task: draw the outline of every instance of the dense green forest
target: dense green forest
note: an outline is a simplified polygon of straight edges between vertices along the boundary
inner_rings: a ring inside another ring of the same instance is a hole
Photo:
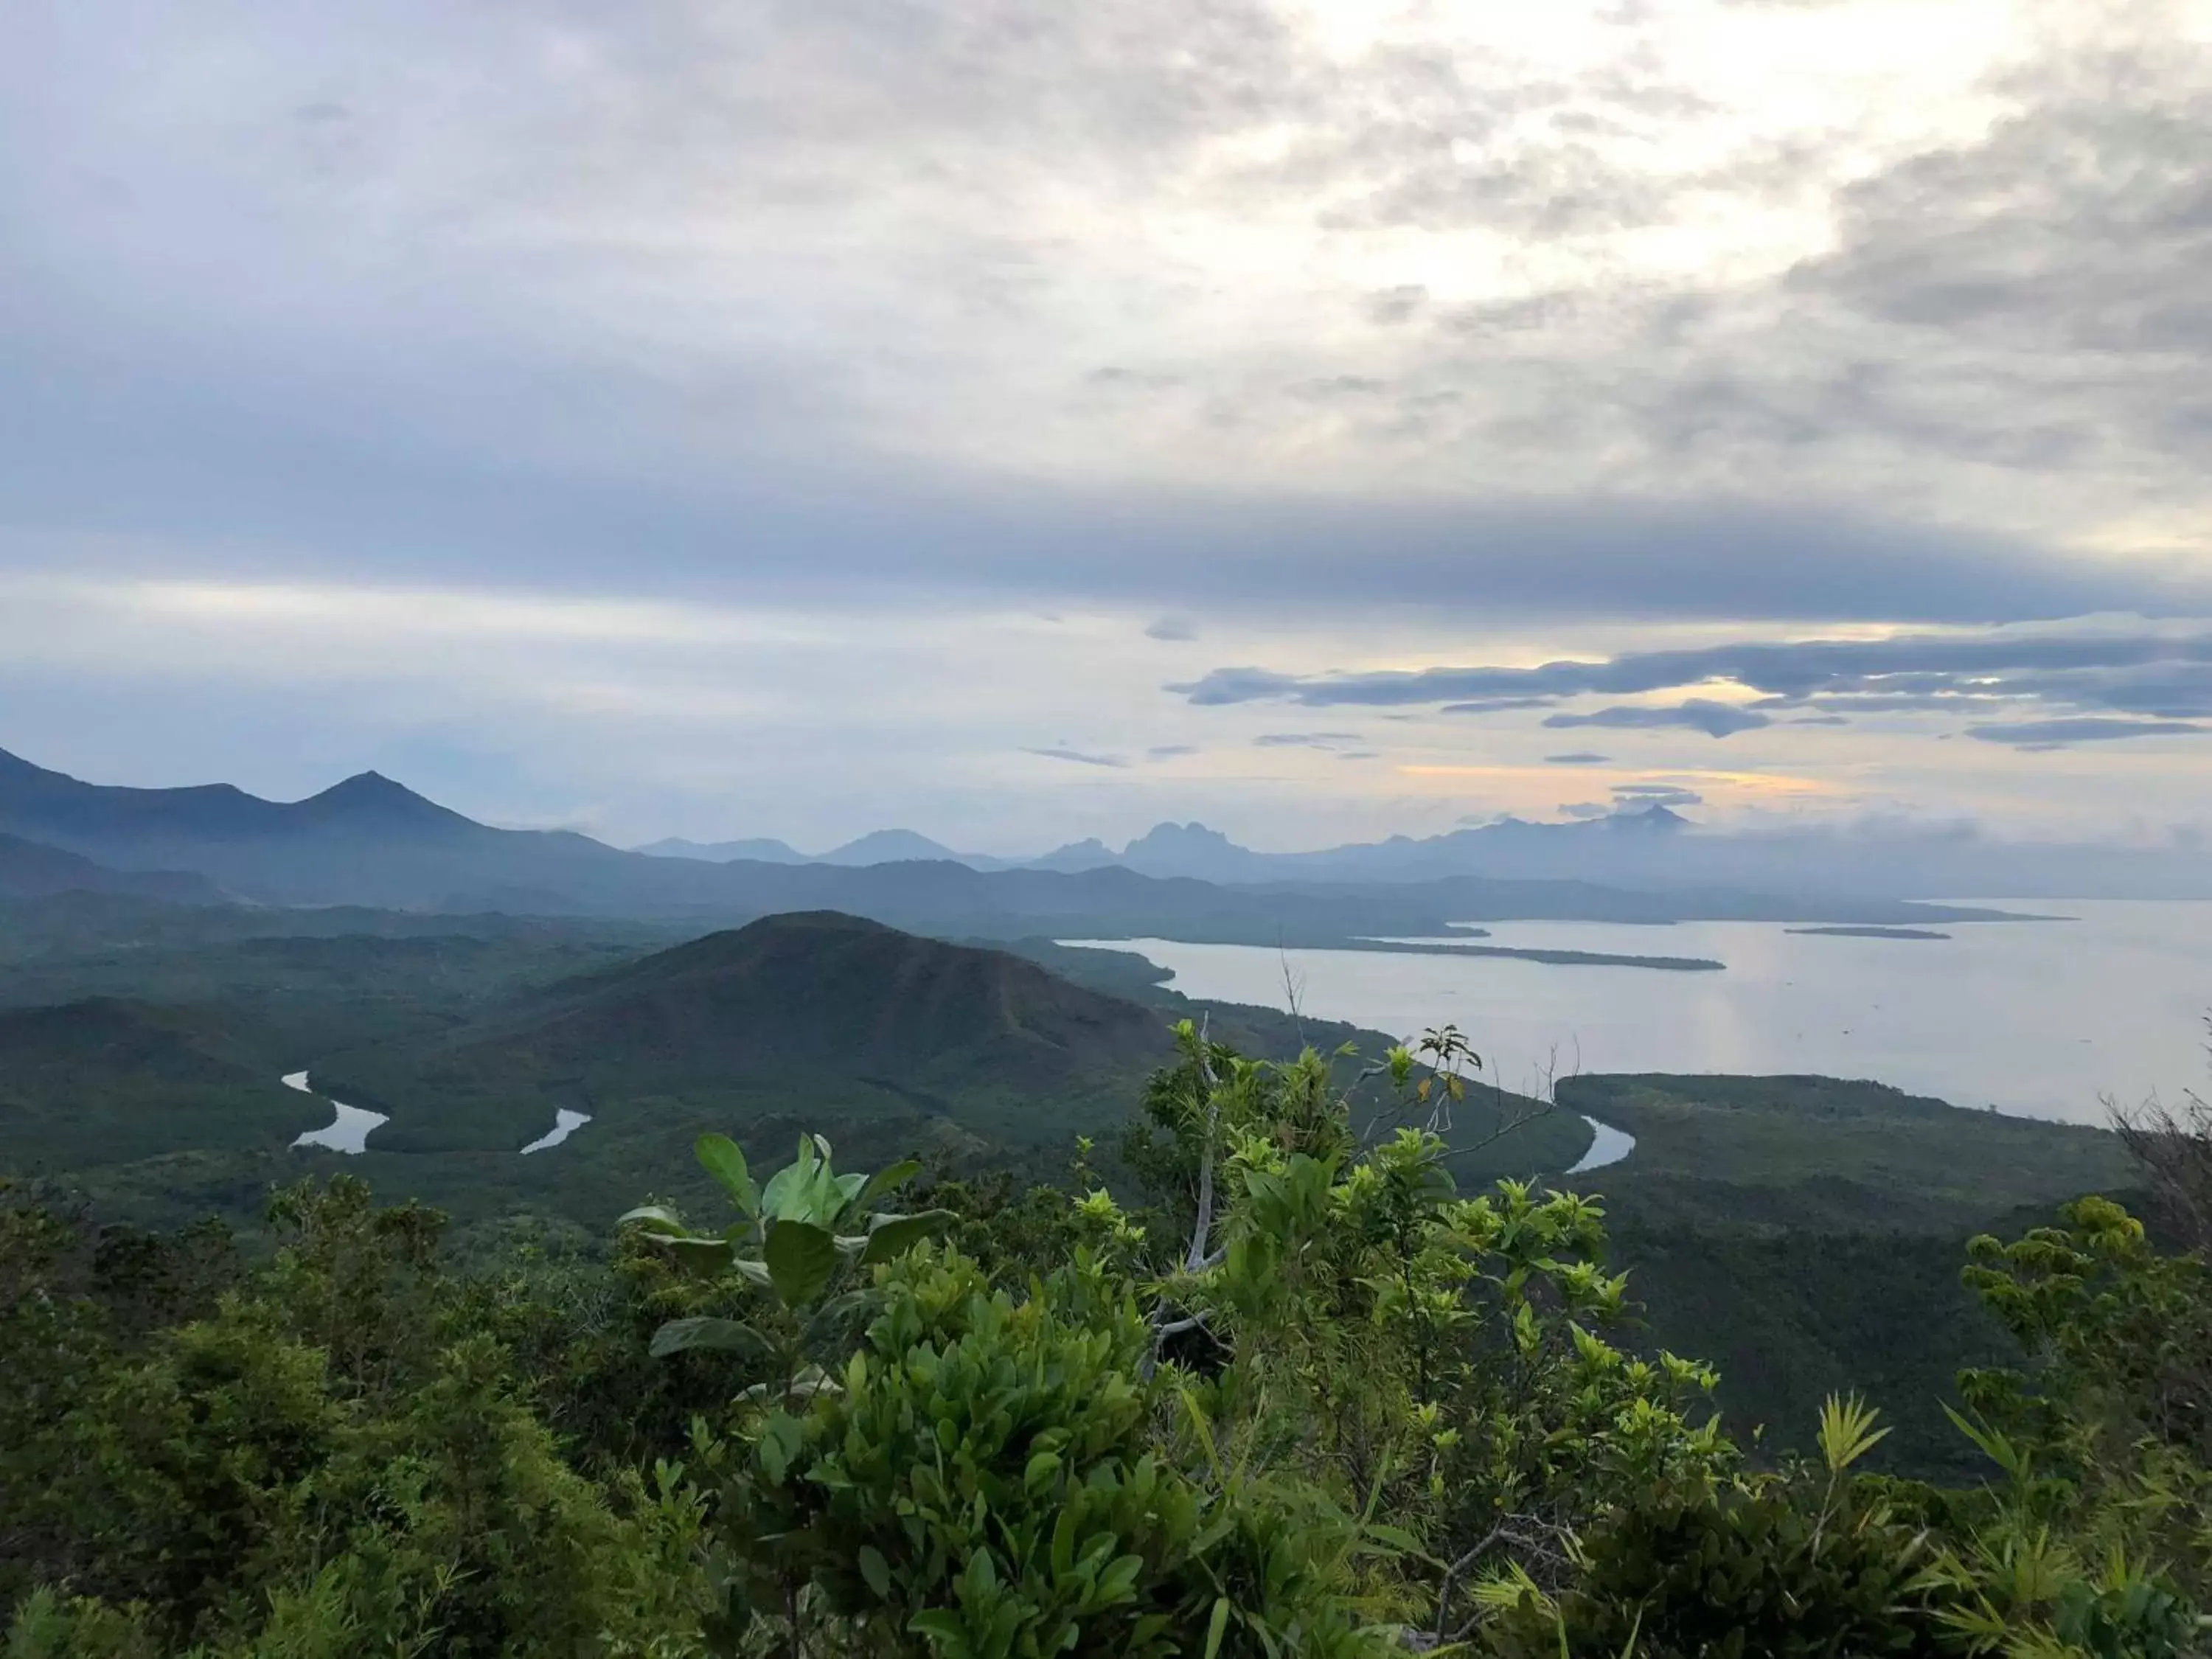
[[[9,1655],[770,1655],[1798,1654],[2181,1655],[2203,1650],[2212,1556],[2204,1387],[2212,1367],[2212,1286],[2197,1255],[2164,1252],[2110,1199],[2084,1198],[2008,1237],[1977,1237],[1954,1263],[2000,1345],[1942,1390],[1972,1474],[1933,1483],[1879,1470],[1891,1401],[1834,1397],[1815,1415],[1804,1455],[1731,1435],[1716,1415],[1713,1368],[1638,1345],[1631,1282],[1607,1261],[1607,1204],[1593,1194],[1510,1180],[1462,1188],[1436,1129],[1471,1097],[1449,1031],[1418,1053],[1255,1060],[1185,1023],[1122,1130],[1048,1186],[897,1164],[849,1172],[813,1137],[763,1182],[733,1139],[706,1133],[681,1211],[653,1192],[601,1237],[509,1216],[453,1248],[441,1217],[341,1176],[279,1189],[248,1243],[215,1222],[159,1233],[103,1224],[36,1182],[7,1189],[0,1231],[0,1582]],[[1642,1134],[1691,1109],[1662,1080],[1607,1081]],[[1369,1135],[1355,1120],[1379,1089],[1401,1127]],[[1869,1104],[1843,1093],[1829,1103],[1855,1133]],[[1097,1175],[1109,1155],[1127,1172],[1118,1197]],[[2198,1165],[2166,1156],[2166,1188]]]

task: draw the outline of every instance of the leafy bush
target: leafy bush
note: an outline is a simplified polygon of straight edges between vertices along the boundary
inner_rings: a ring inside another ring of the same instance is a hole
[[[1018,1655],[1164,1656],[1188,1650],[1194,1631],[1209,1631],[1209,1652],[1351,1653],[1376,1648],[1355,1632],[1314,1531],[1291,1523],[1298,1503],[1264,1486],[1203,1480],[1157,1441],[1156,1420],[1173,1403],[1167,1382],[1141,1375],[1152,1334],[1126,1285],[1115,1285],[1087,1255],[1019,1298],[989,1287],[969,1259],[925,1253],[883,1273],[884,1305],[835,1388],[821,1390],[804,1413],[771,1413],[735,1448],[717,1448],[729,1476],[719,1508],[738,1573],[738,1620],[770,1611],[802,1632],[829,1625],[858,1651],[987,1659]]]

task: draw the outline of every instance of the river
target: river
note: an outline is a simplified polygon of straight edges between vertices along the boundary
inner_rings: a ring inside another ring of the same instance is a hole
[[[322,1129],[302,1132],[291,1145],[295,1148],[321,1147],[352,1156],[365,1152],[368,1133],[389,1119],[386,1115],[333,1101],[326,1101],[335,1112],[334,1122]],[[303,1071],[286,1075],[281,1080],[284,1086],[302,1093],[312,1093],[308,1073]]]

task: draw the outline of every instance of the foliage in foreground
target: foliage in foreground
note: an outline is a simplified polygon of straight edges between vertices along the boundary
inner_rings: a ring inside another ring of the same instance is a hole
[[[1471,1197],[1455,1190],[1437,1130],[1468,1054],[1451,1032],[1361,1074],[1399,1091],[1406,1127],[1361,1133],[1327,1060],[1249,1063],[1185,1026],[1181,1063],[1153,1079],[1130,1145],[1156,1207],[1132,1212],[1080,1170],[1073,1194],[936,1183],[908,1215],[884,1209],[920,1172],[838,1173],[819,1139],[759,1185],[733,1142],[710,1135],[699,1150],[738,1217],[718,1231],[652,1205],[631,1215],[609,1261],[526,1239],[495,1273],[451,1273],[429,1212],[374,1207],[357,1182],[278,1194],[276,1259],[247,1273],[217,1233],[105,1237],[27,1198],[0,1206],[0,1575],[8,1659],[70,1655],[763,1655],[1001,1659],[1052,1655],[1849,1655],[2167,1656],[2205,1651],[2212,1582],[2212,1282],[2197,1256],[2161,1255],[2117,1205],[2089,1198],[2018,1241],[1976,1240],[1967,1279],[2020,1343],[2019,1365],[1962,1376],[1954,1419],[1991,1472],[1977,1489],[1944,1491],[1880,1474],[1881,1420],[1856,1399],[1830,1401],[1812,1458],[1761,1462],[1719,1429],[1709,1367],[1634,1348],[1628,1284],[1606,1267],[1600,1206],[1510,1181]]]

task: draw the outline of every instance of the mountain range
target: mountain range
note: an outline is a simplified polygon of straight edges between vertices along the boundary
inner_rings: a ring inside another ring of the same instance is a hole
[[[1162,823],[1117,851],[1096,837],[1066,844],[1033,859],[962,853],[910,830],[876,830],[818,855],[805,854],[779,839],[754,839],[706,843],[669,838],[635,849],[647,855],[723,863],[748,860],[854,866],[898,861],[951,861],[985,872],[1030,869],[1074,873],[1115,866],[1159,878],[1183,877],[1222,883],[1249,884],[1294,878],[1398,880],[1479,873],[1484,850],[1516,835],[1552,841],[1565,854],[1563,866],[1590,851],[1601,836],[1656,836],[1691,828],[1689,821],[1661,805],[1555,826],[1516,820],[1421,842],[1401,836],[1372,847],[1344,847],[1311,854],[1272,854],[1249,850],[1201,823]]]
[[[1728,888],[1767,892],[1935,899],[1965,893],[2009,898],[2212,898],[2212,860],[2188,841],[2136,846],[2001,841],[1959,826],[1844,830],[1798,827],[1722,835],[1705,829],[1662,804],[1561,823],[1507,817],[1427,837],[1403,836],[1306,851],[1268,853],[1247,848],[1201,823],[1163,823],[1118,848],[1091,837],[1028,858],[957,853],[911,830],[878,831],[813,859],[780,842],[659,842],[642,852],[714,860],[773,856],[778,862],[859,864],[893,858],[948,859],[980,871],[1038,870],[1074,873],[1116,867],[1160,878],[1190,878],[1219,884],[1422,883],[1472,878],[1498,881],[1574,880],[1660,891]]]
[[[151,790],[90,784],[0,752],[0,835],[92,862],[82,882],[130,884],[180,872],[200,879],[175,896],[283,906],[359,905],[399,910],[638,917],[726,926],[786,911],[837,910],[937,937],[1158,937],[1270,945],[1336,945],[1363,936],[1436,936],[1467,922],[1513,918],[1663,921],[1698,918],[1883,923],[1971,919],[1968,912],[1900,903],[1881,892],[1828,886],[1819,869],[1777,871],[1765,889],[1733,872],[1725,858],[1700,866],[1710,878],[1612,886],[1573,873],[1616,848],[1699,842],[1664,808],[1591,823],[1498,825],[1474,832],[1484,848],[1545,849],[1521,861],[1546,870],[1504,876],[1457,872],[1431,853],[1416,874],[1408,860],[1438,843],[1406,842],[1395,864],[1358,848],[1304,856],[1250,853],[1200,825],[1164,827],[1124,850],[1150,869],[1117,860],[1083,868],[1043,866],[981,870],[951,858],[874,862],[713,861],[620,850],[575,832],[507,830],[477,823],[374,773],[362,774],[298,803],[270,802],[227,785]],[[913,850],[899,832],[840,849]]]

